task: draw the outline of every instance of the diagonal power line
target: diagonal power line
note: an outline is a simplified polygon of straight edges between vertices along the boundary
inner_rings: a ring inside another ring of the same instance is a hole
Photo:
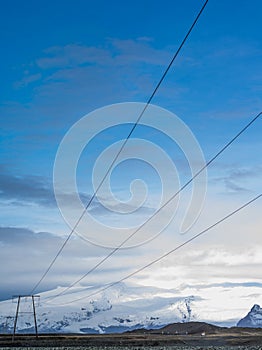
[[[65,305],[89,298],[98,294],[120,283],[141,272],[151,266],[157,263],[171,254],[177,251],[206,233],[223,222],[227,220],[231,217],[236,214],[243,209],[247,207],[257,200],[262,197],[262,193],[261,193],[233,211],[228,214],[205,229],[191,237],[191,238],[172,249],[145,265],[129,274],[122,278],[116,281],[106,285],[98,290],[94,292],[79,298],[60,304]],[[48,300],[47,303],[52,300]]]
[[[149,218],[130,235],[119,245],[115,248],[107,255],[77,280],[75,281],[58,294],[49,299],[54,299],[62,295],[67,291],[80,282],[100,266],[107,260],[123,246],[128,241],[138,232],[150,221],[165,207],[179,195],[197,176],[201,173],[212,163],[242,134],[262,115],[262,112],[260,112],[232,138],[229,142],[218,151],[215,156],[212,157],[193,177],[188,181],[167,201]]]
[[[165,70],[158,83],[150,96],[145,106],[131,129],[129,133],[122,144],[119,150],[113,159],[112,162],[94,193],[86,205],[82,213],[78,219],[67,237],[53,259],[50,263],[45,271],[39,280],[35,285],[29,294],[33,294],[49,272],[59,256],[62,252],[68,242],[75,231],[80,222],[93,201],[104,182],[117,160],[119,156],[123,150],[126,144],[136,128],[145,112],[155,95],[166,76],[181,50],[188,38],[193,29],[198,21],[198,20],[205,8],[209,0],[206,0],[202,6],[200,10],[189,29],[186,34],[180,45],[176,51],[173,57]]]

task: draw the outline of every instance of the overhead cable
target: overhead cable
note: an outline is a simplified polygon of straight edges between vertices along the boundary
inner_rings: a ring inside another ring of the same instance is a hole
[[[163,81],[174,62],[191,33],[209,0],[206,0],[202,6],[200,10],[179,46],[170,62],[161,77],[158,83],[149,98],[145,106],[136,121],[133,125],[129,133],[123,142],[119,150],[113,159],[111,164],[105,174],[97,188],[86,205],[82,213],[71,230],[65,241],[64,241],[62,245],[55,256],[50,263],[47,268],[38,281],[34,286],[30,293],[32,295],[39,286],[49,272],[68,242],[72,236],[83,217],[93,201],[104,182],[107,177],[111,171],[129,139],[137,126],[156,93]]]

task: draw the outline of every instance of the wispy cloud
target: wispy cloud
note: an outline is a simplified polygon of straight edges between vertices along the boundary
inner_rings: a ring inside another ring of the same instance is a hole
[[[35,97],[39,103],[41,98],[49,98],[52,100],[55,95],[57,100],[60,94],[59,91],[63,91],[63,103],[66,104],[66,94],[71,99],[73,98],[78,100],[83,98],[95,101],[99,100],[100,106],[104,96],[106,99],[105,103],[141,98],[144,100],[149,95],[156,83],[155,77],[161,76],[163,69],[172,57],[174,48],[169,47],[159,48],[155,48],[153,40],[143,38],[132,39],[126,40],[114,38],[108,38],[102,47],[87,46],[78,44],[68,44],[64,46],[56,46],[45,49],[42,57],[37,58],[29,65],[25,75],[20,81],[16,82],[17,87],[24,87],[35,79],[42,77],[41,85],[35,89]],[[180,94],[183,89],[177,88],[176,94]]]
[[[94,47],[90,47],[74,44],[67,44],[69,45],[62,46],[50,47],[44,51],[45,56],[36,60],[37,66],[42,69],[64,68],[75,67],[80,65],[91,64],[104,64],[110,60],[111,60],[111,56],[107,50]]]
[[[259,181],[261,170],[261,166],[245,167],[239,167],[237,164],[233,165],[226,164],[219,165],[218,163],[217,168],[218,172],[224,171],[223,176],[213,177],[211,181],[212,184],[224,185],[224,190],[228,193],[232,194],[233,193],[238,193],[247,192],[252,193],[255,182]]]
[[[41,177],[35,176],[30,175],[25,177],[21,176],[15,176],[9,173],[3,173],[3,171],[0,175],[0,190],[3,200],[14,201],[22,204],[28,202],[40,204],[42,205],[53,206],[55,205],[55,198],[51,187],[47,180],[45,180]]]
[[[15,88],[20,88],[25,87],[30,84],[38,81],[42,78],[42,74],[40,73],[32,74],[28,74],[28,72],[26,72],[25,76],[19,81],[18,81],[14,83]]]
[[[143,38],[124,40],[114,38],[108,39],[104,48],[95,47],[76,44],[70,44],[63,46],[59,46],[47,48],[44,52],[44,56],[36,60],[36,64],[40,69],[66,68],[89,65],[92,64],[103,66],[112,66],[116,65],[121,67],[122,65],[133,64],[137,62],[155,65],[164,65],[171,55],[171,49],[155,49],[152,44],[152,40],[146,40]]]

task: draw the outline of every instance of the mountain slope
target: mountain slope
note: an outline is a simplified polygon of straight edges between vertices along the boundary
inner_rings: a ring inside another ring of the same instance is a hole
[[[262,326],[262,309],[259,305],[255,304],[251,309],[249,313],[237,323],[237,326],[240,327],[244,327],[261,328]]]

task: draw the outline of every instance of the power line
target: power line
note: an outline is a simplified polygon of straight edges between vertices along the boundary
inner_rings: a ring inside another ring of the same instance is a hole
[[[90,297],[98,294],[122,282],[144,270],[160,261],[166,257],[180,249],[196,239],[203,235],[210,230],[228,219],[257,200],[261,197],[262,197],[262,193],[261,193],[233,211],[222,218],[216,222],[200,232],[196,234],[192,237],[186,241],[167,252],[149,263],[129,274],[117,281],[111,283],[96,291],[85,296],[62,304],[63,305],[71,304],[71,303],[85,299],[90,298]]]
[[[185,43],[197,22],[207,4],[209,0],[206,0],[192,24],[181,43],[174,55],[155,88],[153,92],[149,98],[145,106],[130,131],[113,160],[97,188],[88,202],[79,218],[76,222],[66,239],[51,262],[48,267],[39,280],[35,285],[30,293],[31,295],[35,291],[51,269],[57,259],[70,239],[87,210],[93,201],[104,182],[107,177],[112,169],[118,158],[135,129],[140,121],[142,117],[152,100],[167,74],[178,55]]]
[[[246,125],[218,152],[189,180],[167,201],[149,218],[130,235],[119,245],[115,248],[106,256],[88,271],[81,277],[67,287],[61,292],[55,296],[51,297],[52,300],[62,295],[74,286],[85,278],[100,266],[107,260],[123,246],[128,241],[150,221],[165,207],[181,193],[192,181],[212,163],[222,153],[242,134],[259,118],[262,112],[260,112]]]

